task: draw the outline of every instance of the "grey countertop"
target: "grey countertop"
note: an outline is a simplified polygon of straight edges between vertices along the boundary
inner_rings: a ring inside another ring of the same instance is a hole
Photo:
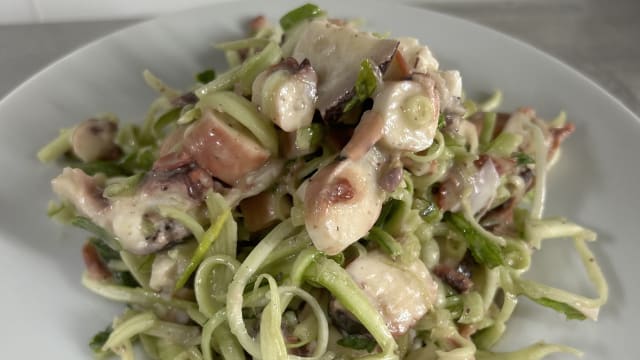
[[[594,80],[619,99],[636,114],[640,114],[640,47],[637,40],[640,36],[640,22],[636,20],[640,12],[640,0],[485,0],[481,1],[461,0],[452,2],[422,1],[414,4],[474,21],[518,38],[562,60]],[[96,39],[141,20],[116,20],[111,21],[16,25],[0,26],[0,98],[43,67],[73,50]]]

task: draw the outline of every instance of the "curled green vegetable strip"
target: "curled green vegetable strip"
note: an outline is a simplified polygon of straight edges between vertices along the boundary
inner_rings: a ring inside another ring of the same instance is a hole
[[[270,66],[275,64],[281,60],[282,56],[282,51],[276,43],[270,42],[266,47],[246,60],[242,63],[226,72],[219,75],[212,81],[202,86],[195,90],[195,94],[200,98],[217,91],[228,90],[232,89],[237,82],[241,83],[240,87],[243,93],[250,93],[251,84],[258,74]]]
[[[187,267],[181,275],[174,288],[177,290],[183,287],[191,275],[202,261],[211,245],[218,237],[224,224],[232,213],[229,210],[222,213],[205,233],[202,235],[202,239]]]
[[[203,97],[200,101],[200,105],[210,107],[218,111],[228,114],[250,131],[262,145],[266,148],[273,154],[278,154],[278,144],[277,135],[274,127],[265,116],[261,114],[251,102],[244,98],[232,92],[220,91]]]
[[[366,328],[376,340],[382,348],[382,354],[383,358],[392,357],[397,351],[397,345],[394,339],[377,309],[373,308],[367,297],[362,290],[353,280],[347,272],[334,261],[320,256],[315,259],[311,264],[305,274],[305,279],[312,282],[320,285],[330,291],[332,295],[336,297],[344,307],[352,313]]]
[[[43,163],[47,163],[52,161],[58,158],[71,149],[71,142],[70,138],[73,131],[73,129],[64,129],[60,131],[59,136],[39,150],[37,154],[37,158]]]
[[[484,236],[470,225],[463,215],[454,213],[449,213],[445,216],[445,220],[451,225],[453,229],[461,234],[468,243],[472,254],[475,260],[480,263],[487,265],[490,269],[504,264],[502,252],[499,246],[490,239]]]

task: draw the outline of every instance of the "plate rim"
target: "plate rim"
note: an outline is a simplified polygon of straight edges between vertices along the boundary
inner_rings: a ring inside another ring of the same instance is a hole
[[[590,91],[592,96],[600,98],[607,106],[607,110],[615,112],[621,123],[635,127],[640,125],[640,118],[629,109],[618,99],[597,83],[576,69],[551,55],[515,37],[466,19],[432,10],[414,6],[402,5],[405,10],[418,10],[424,13],[451,21],[460,22],[471,25],[473,29],[477,29],[489,33],[521,51],[536,54],[541,62],[547,62],[543,59],[551,60],[548,64],[558,68],[558,70],[567,73],[569,77],[573,78],[580,84],[584,84],[586,91]],[[203,6],[176,12],[151,19],[144,20],[127,26],[95,39],[57,59],[35,73],[9,92],[0,102],[0,112],[4,111],[6,105],[15,98],[20,96],[20,91],[30,91],[29,87],[38,82],[42,76],[54,68],[63,64],[79,54],[96,46],[100,47],[104,42],[119,36],[129,31],[135,31],[139,27],[143,27],[155,22],[161,23],[177,16],[202,9],[210,9],[227,6],[242,6],[242,1],[230,1]],[[378,9],[392,8],[389,4],[375,4]],[[367,2],[356,0],[355,4]],[[614,101],[609,103],[607,98]],[[626,122],[633,119],[633,123]],[[319,0],[319,4],[325,0]]]

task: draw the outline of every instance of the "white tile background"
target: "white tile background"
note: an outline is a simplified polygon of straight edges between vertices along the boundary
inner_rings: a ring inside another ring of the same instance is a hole
[[[0,24],[5,23],[10,23],[34,21],[39,20],[33,3],[31,2],[36,0],[0,0]]]
[[[98,0],[0,0],[0,24],[13,24],[72,21],[77,20],[118,19],[147,17],[174,11],[182,10],[208,4],[223,2],[231,0]],[[433,4],[466,3],[470,5],[480,3],[530,3],[579,2],[587,0],[400,0],[399,2],[414,4]]]

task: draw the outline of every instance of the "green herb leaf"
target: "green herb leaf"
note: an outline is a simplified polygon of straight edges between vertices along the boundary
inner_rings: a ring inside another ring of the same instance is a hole
[[[323,126],[317,123],[313,123],[308,127],[301,128],[296,131],[296,135],[295,144],[296,148],[307,151],[308,150],[316,148],[320,143],[323,137],[324,131]]]
[[[123,168],[127,170],[128,173],[125,175],[131,175],[137,172],[146,172],[150,170],[155,160],[155,157],[153,148],[149,146],[145,146],[140,148],[135,151],[128,154],[123,158],[119,162]]]
[[[111,326],[106,326],[108,327],[93,336],[89,343],[89,346],[95,354],[103,354],[102,347],[106,342],[113,330]]]
[[[443,219],[456,231],[460,233],[467,242],[471,251],[471,254],[478,263],[486,265],[491,268],[504,264],[503,254],[499,246],[493,242],[493,241],[474,229],[462,215],[457,213],[446,213]]]
[[[356,82],[354,87],[355,91],[355,95],[347,103],[344,108],[344,112],[347,112],[363,102],[375,92],[378,83],[375,66],[370,60],[366,59],[362,61]]]
[[[347,335],[337,341],[337,344],[343,347],[349,348],[357,350],[365,350],[370,353],[375,349],[377,344],[375,340],[371,336],[365,335]]]
[[[446,309],[449,310],[453,318],[455,319],[459,318],[463,311],[464,307],[463,300],[460,295],[450,295],[445,298],[445,302],[444,304]]]
[[[402,246],[388,233],[379,227],[373,226],[366,237],[367,240],[376,242],[380,247],[382,249],[394,259],[402,254]]]
[[[111,234],[103,228],[99,226],[86,217],[78,216],[71,221],[72,225],[90,232],[92,233],[107,246],[114,251],[119,251],[121,248],[119,243],[116,237]]]
[[[391,199],[385,203],[384,203],[379,216],[374,226],[382,227],[385,225],[391,214],[397,210],[402,205],[402,201],[394,199]]]
[[[202,84],[206,84],[212,81],[216,78],[216,74],[215,70],[211,69],[208,69],[201,72],[196,75],[196,80]]]
[[[98,255],[103,262],[106,263],[113,260],[120,260],[121,258],[119,252],[115,250],[110,247],[102,240],[98,238],[92,237],[87,240],[96,248]]]
[[[155,161],[155,157],[153,149],[149,147],[140,149],[136,157],[136,162],[139,168],[145,172],[150,170],[153,165]]]
[[[568,320],[574,319],[579,320],[585,320],[586,316],[581,312],[576,309],[565,303],[554,300],[544,297],[535,299],[531,299],[541,305],[555,310],[559,312],[564,314]]]
[[[512,156],[516,161],[518,166],[519,165],[523,165],[532,164],[535,162],[533,158],[527,154],[523,152],[517,152],[512,155]]]
[[[167,126],[172,123],[176,122],[179,117],[180,117],[182,108],[174,108],[169,110],[156,119],[153,125],[153,132],[156,136]]]
[[[444,128],[446,125],[446,115],[443,113],[442,112],[439,116],[438,120],[438,124],[437,128],[440,129]]]
[[[433,223],[440,220],[441,216],[440,210],[437,206],[433,201],[420,199],[415,199],[414,204],[419,212],[420,217],[425,221],[429,223]]]
[[[137,188],[144,175],[142,172],[137,174],[123,179],[121,181],[115,182],[109,185],[104,189],[103,194],[104,197],[110,198],[118,196],[129,195],[133,194]]]
[[[130,174],[127,169],[117,162],[111,161],[95,161],[87,163],[75,162],[68,165],[71,167],[80,169],[87,174],[91,176],[96,174],[101,173],[108,177],[121,176],[125,176]]]
[[[141,139],[140,130],[139,126],[132,124],[123,124],[119,129],[115,139],[115,143],[127,153],[132,151],[140,146]]]
[[[284,31],[286,31],[292,28],[299,23],[305,20],[310,19],[321,16],[326,13],[316,5],[308,3],[286,13],[279,21],[281,26]]]
[[[341,266],[344,266],[345,260],[345,256],[343,252],[341,252],[337,254],[329,257],[329,258],[337,263]]]
[[[118,285],[129,287],[139,287],[140,285],[129,271],[112,271],[113,281]]]

